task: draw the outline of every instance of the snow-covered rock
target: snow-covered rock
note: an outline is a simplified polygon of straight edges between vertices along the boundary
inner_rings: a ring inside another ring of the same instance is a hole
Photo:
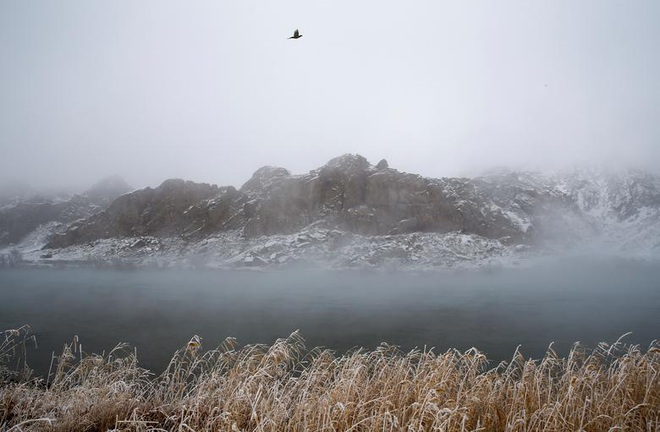
[[[26,236],[30,236],[33,231],[43,233],[46,225],[54,224],[67,225],[74,221],[87,218],[103,210],[110,202],[131,189],[120,177],[114,176],[102,180],[81,194],[74,194],[63,191],[52,191],[38,192],[24,185],[6,185],[0,188],[0,247],[24,241]],[[51,234],[60,230],[46,230]]]
[[[306,174],[293,175],[283,168],[262,167],[239,189],[169,179],[158,188],[138,190],[115,199],[106,209],[74,223],[42,223],[13,247],[22,254],[24,260],[38,262],[91,262],[101,265],[132,263],[140,265],[210,267],[272,267],[298,265],[327,265],[335,267],[422,268],[447,268],[502,265],[519,261],[536,254],[576,247],[647,256],[660,256],[660,178],[635,170],[574,169],[551,173],[500,170],[475,178],[427,178],[397,171],[384,163],[375,168],[360,155],[343,155]]]

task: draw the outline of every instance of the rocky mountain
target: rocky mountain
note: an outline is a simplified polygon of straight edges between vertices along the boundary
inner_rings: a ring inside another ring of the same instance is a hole
[[[364,235],[387,235],[417,232],[443,232],[462,231],[508,242],[526,241],[526,234],[492,202],[484,189],[467,179],[430,179],[389,168],[376,168],[360,155],[344,155],[305,175],[292,175],[284,168],[262,167],[238,190],[170,179],[154,190],[149,188],[126,195],[113,202],[107,210],[75,224],[62,235],[55,235],[48,247],[59,248],[105,238],[140,235],[169,236],[173,235],[196,239],[221,231],[241,229],[245,238],[295,233],[312,224],[321,224],[326,227]]]
[[[426,178],[392,169],[384,159],[374,167],[362,155],[342,155],[308,174],[294,175],[284,168],[262,167],[239,189],[170,179],[156,188],[146,188],[119,196],[106,207],[69,224],[66,230],[51,233],[44,251],[22,249],[29,260],[45,254],[53,260],[129,260],[141,263],[202,263],[207,266],[244,265],[275,265],[303,261],[321,261],[343,266],[374,266],[408,264],[436,267],[453,266],[459,263],[485,263],[541,251],[590,244],[606,245],[612,249],[654,254],[660,251],[660,179],[642,172],[629,170],[577,169],[549,174],[501,170],[474,178]]]
[[[35,192],[25,185],[18,188],[6,188],[3,195],[4,199],[0,208],[0,246],[18,243],[43,224],[49,224],[54,227],[68,224],[76,220],[86,218],[102,210],[112,201],[120,195],[130,190],[129,186],[121,179],[117,177],[109,177],[92,186],[89,190],[81,194],[43,193]]]

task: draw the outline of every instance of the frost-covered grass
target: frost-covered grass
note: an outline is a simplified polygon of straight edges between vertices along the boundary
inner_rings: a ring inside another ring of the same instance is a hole
[[[107,355],[83,355],[76,340],[58,356],[48,377],[41,380],[16,380],[6,375],[0,389],[0,431],[40,430],[55,431],[134,430],[221,431],[407,431],[430,430],[453,431],[609,431],[619,430],[652,431],[660,430],[660,348],[655,343],[646,351],[619,343],[601,345],[589,353],[577,344],[566,358],[561,358],[550,348],[543,359],[535,362],[515,352],[510,362],[492,366],[476,348],[463,353],[453,350],[437,354],[431,351],[404,352],[384,344],[374,351],[358,350],[339,356],[328,350],[306,350],[300,335],[296,332],[270,346],[250,345],[239,348],[231,337],[215,350],[204,351],[197,336],[175,354],[165,372],[156,377],[139,366],[134,352],[121,345]],[[3,333],[9,343],[25,341],[26,329]]]

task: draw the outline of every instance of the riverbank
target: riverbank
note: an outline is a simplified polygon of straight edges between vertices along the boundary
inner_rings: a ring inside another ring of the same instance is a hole
[[[357,349],[340,356],[323,349],[306,350],[301,336],[296,332],[270,345],[239,346],[229,337],[217,349],[205,350],[197,336],[174,354],[165,372],[157,376],[139,366],[135,351],[120,345],[106,355],[84,355],[75,339],[55,360],[50,375],[42,380],[5,374],[0,391],[0,431],[35,430],[64,431],[115,430],[319,431],[324,430],[466,430],[587,431],[620,430],[652,431],[660,428],[660,344],[645,349],[620,343],[602,344],[589,353],[577,343],[566,357],[560,357],[550,347],[542,360],[529,360],[516,351],[510,361],[493,366],[479,350],[435,352],[415,350],[406,353],[385,344],[372,351]],[[5,352],[12,342],[16,349],[29,342],[27,329],[4,333]]]

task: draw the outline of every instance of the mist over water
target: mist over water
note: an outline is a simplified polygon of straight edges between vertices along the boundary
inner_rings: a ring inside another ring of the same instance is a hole
[[[0,330],[29,324],[36,335],[39,347],[29,353],[29,364],[40,374],[46,374],[53,350],[57,354],[77,334],[85,352],[109,351],[119,342],[127,342],[136,347],[141,365],[160,372],[175,350],[185,345],[194,333],[202,336],[204,349],[213,349],[229,336],[238,338],[239,344],[271,343],[299,328],[309,347],[324,346],[342,353],[354,347],[374,348],[384,341],[406,350],[433,346],[438,353],[454,347],[462,351],[477,346],[493,361],[509,360],[518,345],[525,356],[540,358],[551,342],[562,356],[576,340],[593,347],[599,341],[613,342],[626,332],[633,332],[623,340],[645,346],[660,336],[660,264],[630,260],[575,257],[536,264],[532,267],[484,272],[410,274],[309,270],[257,272],[251,271],[195,271],[143,270],[129,271],[78,269],[49,270],[19,269],[0,271]]]

